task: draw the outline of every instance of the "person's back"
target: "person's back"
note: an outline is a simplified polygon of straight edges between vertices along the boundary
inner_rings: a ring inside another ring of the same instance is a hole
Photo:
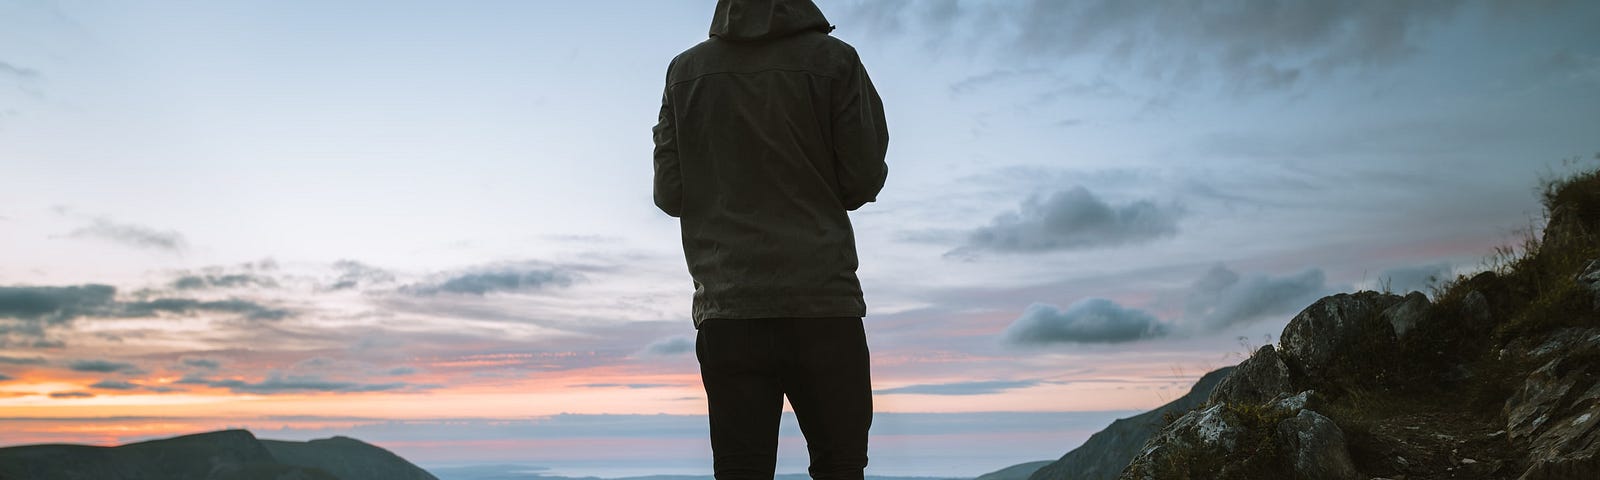
[[[881,102],[853,47],[827,34],[833,29],[811,0],[720,0],[708,39],[672,59],[655,135],[655,204],[680,220],[683,246],[694,285],[693,318],[697,333],[696,352],[707,394],[717,478],[771,478],[777,443],[777,427],[784,396],[788,397],[807,439],[813,478],[861,478],[866,462],[866,436],[871,417],[870,377],[862,317],[867,313],[856,271],[858,260],[848,212],[876,199],[886,177],[887,132]]]
[[[656,129],[656,204],[669,214],[680,217],[689,270],[696,282],[693,310],[696,325],[708,318],[864,316],[865,308],[856,274],[857,262],[852,229],[846,212],[873,200],[884,182],[887,135],[879,100],[853,48],[826,33],[831,27],[809,1],[720,1],[711,38],[676,56],[669,69],[660,123]]]

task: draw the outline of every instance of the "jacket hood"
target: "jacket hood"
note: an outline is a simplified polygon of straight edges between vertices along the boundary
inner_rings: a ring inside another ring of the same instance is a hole
[[[812,0],[718,0],[709,36],[736,41],[751,41],[780,38],[804,31],[814,30],[826,33],[834,30]]]

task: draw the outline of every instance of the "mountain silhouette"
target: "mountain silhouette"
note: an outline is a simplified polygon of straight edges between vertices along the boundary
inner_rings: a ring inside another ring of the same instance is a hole
[[[0,448],[0,480],[398,480],[439,480],[433,475],[386,450],[351,438],[339,437],[303,442],[260,440],[247,430],[224,430],[108,447],[64,444],[43,444]]]

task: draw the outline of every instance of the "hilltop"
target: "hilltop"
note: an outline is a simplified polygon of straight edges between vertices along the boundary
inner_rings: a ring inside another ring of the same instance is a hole
[[[54,480],[59,479],[138,480],[439,480],[433,475],[386,450],[352,438],[338,437],[301,442],[260,440],[247,430],[224,430],[108,447],[61,444],[45,444],[0,448],[0,479]]]

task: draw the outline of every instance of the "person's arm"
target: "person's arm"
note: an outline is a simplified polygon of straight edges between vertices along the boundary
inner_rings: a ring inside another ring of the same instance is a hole
[[[680,217],[683,194],[681,172],[678,154],[674,113],[671,106],[669,93],[664,93],[658,119],[658,123],[653,129],[654,145],[654,202],[661,210],[672,217]]]
[[[833,132],[837,179],[841,195],[841,202],[847,210],[855,210],[869,202],[875,201],[885,182],[888,168],[885,160],[889,138],[881,100],[859,58],[853,58],[854,70],[843,82],[843,89],[838,93],[833,118]]]

